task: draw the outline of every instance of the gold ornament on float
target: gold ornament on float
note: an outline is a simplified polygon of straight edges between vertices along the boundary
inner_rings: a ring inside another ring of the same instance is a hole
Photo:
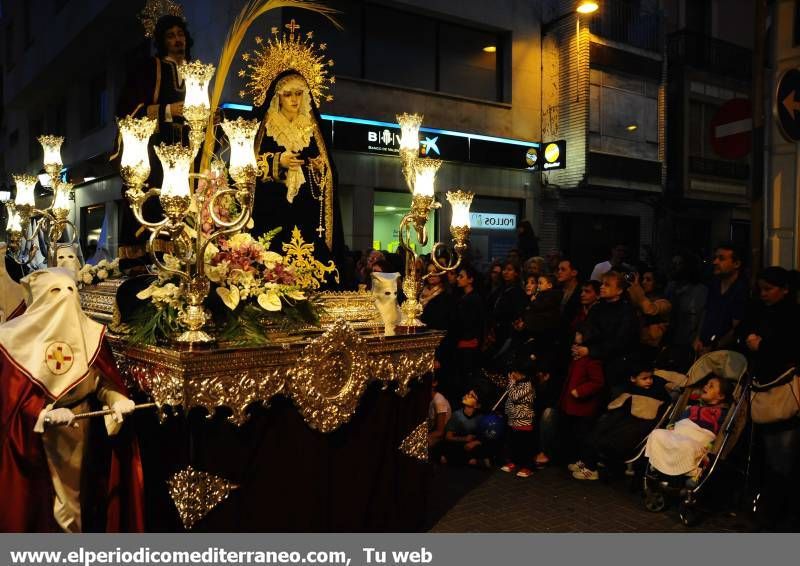
[[[278,28],[272,27],[272,37],[265,40],[259,37],[255,39],[258,46],[252,53],[242,53],[242,58],[248,65],[243,75],[247,76],[246,90],[240,92],[240,97],[250,96],[257,107],[264,103],[268,89],[278,75],[288,70],[293,70],[304,79],[318,108],[323,101],[330,101],[334,98],[328,93],[330,84],[334,84],[335,78],[329,75],[329,69],[335,62],[321,54],[328,47],[323,43],[318,47],[312,42],[313,32],[307,32],[304,36],[295,32],[301,27],[293,19],[285,26],[290,32],[279,33]]]
[[[167,482],[170,495],[175,504],[184,527],[189,530],[221,502],[226,499],[232,490],[240,487],[222,478],[207,472],[196,470],[190,466],[176,473]]]
[[[424,421],[414,429],[403,441],[399,446],[399,450],[405,455],[419,460],[425,462],[429,461],[428,440],[428,434],[427,423]]]

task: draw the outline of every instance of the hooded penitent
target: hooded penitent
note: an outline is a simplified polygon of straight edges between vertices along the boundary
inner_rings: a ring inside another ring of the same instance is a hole
[[[122,424],[109,418],[105,420],[105,433],[101,433],[102,419],[75,420],[74,426],[53,426],[48,423],[48,414],[61,410],[77,414],[127,401],[127,392],[108,346],[103,339],[104,327],[88,318],[81,310],[76,283],[69,272],[61,267],[34,272],[22,280],[28,306],[25,313],[0,326],[0,484],[4,488],[0,500],[0,532],[84,531],[141,531],[143,527],[142,471],[136,442]],[[83,466],[87,454],[92,454],[92,466]]]
[[[30,274],[22,280],[28,306],[25,313],[0,327],[0,346],[16,366],[45,390],[49,397],[57,400],[87,376],[90,367],[99,351],[104,331],[103,325],[93,321],[83,313],[80,305],[77,286],[71,272],[63,268],[52,268]]]
[[[5,264],[5,257],[7,246],[5,243],[0,243],[0,324],[17,316],[23,312],[25,307],[24,302],[24,295],[22,286],[11,278],[7,272]]]
[[[62,268],[69,270],[73,275],[73,279],[77,281],[79,272],[82,266],[78,252],[78,247],[74,244],[57,244],[56,251],[56,266]]]

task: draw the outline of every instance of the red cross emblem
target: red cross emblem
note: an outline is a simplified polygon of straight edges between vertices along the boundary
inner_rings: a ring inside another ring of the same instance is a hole
[[[49,370],[55,375],[60,375],[67,372],[72,367],[74,358],[72,350],[68,344],[61,342],[56,342],[47,347],[46,354],[46,364]]]

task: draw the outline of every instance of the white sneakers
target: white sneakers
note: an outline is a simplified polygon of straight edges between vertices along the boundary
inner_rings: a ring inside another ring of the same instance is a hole
[[[571,473],[574,479],[581,480],[585,480],[594,481],[599,480],[599,475],[597,471],[583,467]]]

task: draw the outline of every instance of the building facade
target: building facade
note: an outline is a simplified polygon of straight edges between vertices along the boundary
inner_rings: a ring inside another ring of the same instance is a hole
[[[565,139],[567,147],[567,168],[543,175],[542,238],[546,246],[561,248],[586,273],[596,262],[608,258],[610,247],[621,243],[628,244],[630,258],[654,262],[653,236],[654,216],[663,193],[666,114],[664,105],[665,85],[662,32],[663,20],[659,1],[602,2],[599,11],[586,17],[576,13],[564,18],[574,3],[564,1],[548,2],[543,25],[543,139]]]
[[[560,249],[574,257],[584,272],[606,256],[611,245],[629,243],[632,257],[650,258],[665,179],[666,116],[663,12],[660,0],[605,0],[594,15],[578,16],[574,0],[506,0],[495,2],[436,0],[332,0],[344,29],[339,31],[317,15],[284,9],[264,15],[244,45],[295,18],[304,31],[313,30],[335,61],[334,100],[321,108],[332,136],[346,240],[351,249],[393,249],[397,244],[396,226],[411,200],[396,157],[395,114],[406,112],[424,113],[423,132],[429,155],[446,160],[437,177],[437,194],[457,187],[475,192],[472,249],[479,264],[504,255],[516,244],[516,225],[528,219],[540,238],[540,250]],[[17,172],[35,173],[42,166],[36,136],[44,132],[66,135],[63,153],[69,179],[76,183],[74,219],[86,248],[106,225],[109,251],[115,252],[116,219],[123,205],[121,181],[107,165],[116,135],[113,111],[131,64],[152,52],[136,16],[144,2],[112,2],[108,0],[14,0],[3,3],[3,112],[0,137],[3,179]],[[229,27],[244,3],[208,1],[185,2],[186,18],[195,41],[193,57],[215,63]],[[542,142],[561,142],[563,169],[537,171],[545,157]],[[447,239],[450,209],[445,202],[432,222],[437,239]],[[231,73],[223,100],[241,105],[239,79]]]
[[[668,82],[667,112],[670,117],[667,130],[667,179],[663,219],[659,227],[662,240],[671,243],[674,252],[682,249],[700,252],[707,257],[717,242],[733,240],[744,250],[750,249],[750,209],[753,159],[752,126],[752,93],[753,0],[670,0],[665,3]]]

